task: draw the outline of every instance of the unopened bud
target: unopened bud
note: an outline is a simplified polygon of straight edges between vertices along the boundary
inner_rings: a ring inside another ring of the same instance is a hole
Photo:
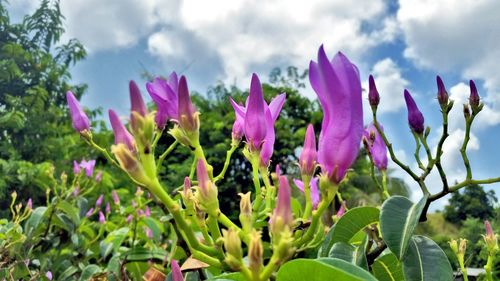
[[[145,185],[149,180],[142,167],[138,160],[127,147],[124,143],[120,143],[116,145],[113,145],[111,149],[113,153],[118,161],[122,169],[126,171],[134,180],[140,183]]]
[[[464,104],[463,107],[463,111],[465,119],[469,119],[471,115],[469,107],[467,104]]]
[[[241,193],[237,194],[241,197],[240,202],[240,214],[239,216],[240,222],[245,232],[249,231],[252,227],[252,221],[253,223],[252,214],[251,192],[244,193],[246,194]]]
[[[276,206],[269,222],[271,231],[273,235],[278,236],[282,231],[289,230],[293,227],[294,220],[293,215],[291,208],[291,192],[289,184],[287,178],[284,176],[280,176],[279,180],[279,184],[278,195]]]
[[[484,240],[487,246],[489,252],[494,252],[498,251],[499,247],[498,246],[497,237],[493,231],[493,230],[489,221],[487,220],[485,220],[484,225],[485,223],[486,235],[483,235]]]
[[[248,252],[249,268],[252,272],[254,272],[259,273],[262,266],[263,260],[263,247],[261,239],[261,235],[259,231],[255,231],[250,234],[250,240]]]
[[[469,103],[471,107],[473,110],[479,106],[480,100],[476,86],[473,80],[470,80],[470,90]]]
[[[370,75],[369,78],[369,91],[368,96],[369,102],[371,106],[374,111],[376,110],[378,105],[380,101],[380,96],[376,87],[374,79],[372,75]]]
[[[227,230],[224,229],[222,230],[224,246],[226,252],[226,256],[225,260],[228,265],[234,270],[238,270],[241,266],[242,263],[243,253],[241,246],[241,241],[239,237],[238,233],[235,229],[231,229]]]
[[[436,78],[438,90],[437,97],[439,103],[442,107],[447,105],[449,96],[447,92],[443,82],[440,76],[437,76]]]
[[[305,137],[304,144],[299,160],[301,174],[311,176],[314,174],[317,158],[316,142],[314,128],[310,123],[307,128]]]
[[[198,190],[197,188],[196,196],[202,210],[210,214],[215,214],[219,209],[219,204],[217,196],[218,194],[217,188],[209,178],[206,166],[203,160],[199,159],[197,164],[197,168]]]
[[[453,239],[448,242],[451,249],[455,254],[456,256],[458,253],[458,244],[457,240]]]

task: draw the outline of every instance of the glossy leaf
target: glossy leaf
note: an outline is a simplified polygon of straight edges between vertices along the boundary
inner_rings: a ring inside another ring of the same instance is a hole
[[[368,269],[367,261],[365,252],[367,239],[365,239],[363,244],[362,242],[358,247],[353,246],[353,245],[342,242],[335,243],[331,249],[329,255],[329,257],[333,258],[337,258],[343,260],[361,267],[366,270]]]
[[[396,256],[392,253],[384,255],[375,260],[372,266],[372,272],[375,277],[380,281],[397,281],[404,280],[402,268],[400,263]]]
[[[403,270],[406,281],[446,281],[453,280],[453,271],[447,257],[440,247],[433,241],[429,238],[422,236],[414,236],[410,243],[407,254],[402,264],[403,266]]]
[[[393,196],[384,202],[380,215],[380,225],[382,236],[388,247],[396,256],[399,260],[403,259],[416,226],[418,222],[426,201],[426,197],[422,198],[417,204],[413,204],[409,199],[401,196]]]

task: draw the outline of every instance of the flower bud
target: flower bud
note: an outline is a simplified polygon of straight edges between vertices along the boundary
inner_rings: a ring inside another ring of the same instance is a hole
[[[263,260],[263,247],[261,239],[261,234],[257,231],[253,231],[250,235],[250,240],[248,252],[249,268],[251,271],[258,274],[259,273],[262,266]]]
[[[27,207],[26,205],[27,209],[31,210],[32,208],[32,200],[30,197],[27,202]]]
[[[224,229],[222,230],[224,246],[226,253],[225,262],[234,270],[239,270],[242,264],[243,252],[241,246],[241,241],[239,237],[238,233],[235,229],[231,229],[227,230]]]
[[[96,201],[95,205],[97,209],[101,207],[102,204],[104,199],[104,195],[102,194],[101,194]]]
[[[336,214],[336,218],[339,219],[345,214],[345,208],[344,206],[346,203],[344,200],[343,204],[340,204],[340,207]]]
[[[45,276],[48,280],[52,280],[53,276],[52,272],[51,271],[47,271],[45,275]]]
[[[439,104],[443,107],[447,105],[449,96],[447,92],[443,82],[440,76],[436,76],[437,85],[438,89],[437,97]]]
[[[263,142],[266,136],[267,131],[266,124],[266,112],[265,107],[266,103],[263,96],[262,87],[258,77],[255,73],[252,77],[249,96],[247,109],[245,117],[245,135],[251,151],[256,150],[260,150]]]
[[[253,223],[252,214],[251,192],[244,193],[246,194],[241,193],[237,194],[241,197],[240,204],[240,212],[239,219],[244,231],[247,232],[252,228],[252,221]]]
[[[307,128],[305,137],[304,144],[299,160],[300,168],[302,175],[312,176],[314,173],[317,157],[316,142],[314,128],[310,123]]]
[[[95,178],[96,182],[97,182],[99,183],[102,179],[103,172],[101,171],[100,171],[96,174]]]
[[[198,189],[196,195],[199,203],[202,210],[210,214],[214,215],[219,209],[219,204],[217,196],[218,192],[216,186],[210,181],[205,163],[202,159],[199,159],[197,163],[197,169]]]
[[[111,209],[110,204],[109,202],[106,203],[105,212],[106,214],[110,214],[111,213]]]
[[[463,104],[463,112],[465,119],[469,119],[471,115],[469,107],[467,104]]]
[[[120,205],[120,199],[116,191],[117,190],[113,190],[112,192],[112,196],[114,204],[116,205]]]
[[[424,118],[422,114],[418,108],[414,100],[408,91],[405,88],[404,93],[404,95],[408,111],[408,120],[411,130],[418,134],[422,134],[424,131]]]
[[[493,230],[489,221],[485,219],[484,223],[486,231],[486,235],[483,235],[484,240],[487,246],[489,252],[494,252],[498,251],[499,247],[498,246],[497,237],[493,231]]]
[[[70,112],[70,113],[72,120],[72,125],[75,130],[81,134],[86,132],[90,132],[90,122],[86,114],[81,107],[78,101],[70,90],[66,94],[67,101]]]
[[[112,146],[111,151],[115,156],[119,163],[121,168],[127,172],[132,178],[139,183],[144,184],[150,180],[145,173],[141,165],[137,159],[131,152],[123,143],[120,143]]]
[[[372,75],[370,75],[369,78],[369,91],[368,95],[369,103],[374,111],[376,110],[378,105],[380,101],[380,96],[376,87],[376,85],[374,79]]]
[[[235,141],[240,142],[244,134],[244,123],[245,125],[244,118],[239,114],[235,114],[235,120],[233,124],[232,131],[232,140]]]
[[[133,137],[121,122],[118,116],[113,110],[109,110],[108,112],[111,125],[114,133],[115,141],[115,145],[122,144],[123,144],[132,152],[136,151],[135,150],[135,141]]]
[[[476,86],[473,80],[470,80],[469,85],[470,83],[470,90],[469,103],[472,109],[476,108],[479,106],[480,100]]]
[[[87,211],[86,216],[88,218],[93,215],[94,211],[94,208],[93,207],[91,208]]]
[[[99,211],[99,223],[104,224],[106,221],[104,214],[103,215],[102,211]]]
[[[184,130],[189,132],[198,131],[199,129],[199,120],[198,113],[192,103],[190,97],[186,79],[185,76],[182,76],[179,81],[179,87],[178,89],[179,93],[178,106],[179,122],[179,126]]]
[[[457,240],[453,239],[448,242],[451,249],[455,254],[456,256],[458,253],[458,244]]]
[[[291,193],[289,184],[287,178],[284,176],[280,176],[279,180],[279,184],[278,195],[276,206],[269,222],[270,226],[271,233],[276,236],[281,232],[286,230],[290,230],[293,226],[294,221],[292,212],[291,207]]]
[[[140,90],[137,85],[132,79],[129,83],[129,89],[131,104],[131,111],[134,112],[134,111],[138,113],[142,116],[146,116],[148,112],[142,97],[141,94]]]

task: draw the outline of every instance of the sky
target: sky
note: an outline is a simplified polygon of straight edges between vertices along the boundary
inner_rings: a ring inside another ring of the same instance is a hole
[[[485,106],[475,122],[468,149],[475,179],[500,176],[500,154],[497,141],[500,136],[500,7],[499,0],[401,0],[397,1],[373,0],[344,1],[340,0],[281,1],[229,0],[61,0],[61,10],[66,19],[64,40],[78,38],[88,50],[88,58],[71,69],[74,81],[88,84],[89,88],[82,100],[83,105],[89,108],[113,108],[123,115],[129,110],[128,81],[133,79],[144,85],[139,73],[146,71],[165,76],[174,70],[187,76],[190,88],[202,93],[219,81],[248,89],[251,73],[257,73],[265,83],[272,68],[291,66],[306,69],[311,59],[315,60],[319,46],[323,43],[330,58],[338,51],[342,51],[359,68],[363,86],[367,88],[368,75],[373,74],[381,96],[378,116],[400,159],[417,170],[414,158],[414,140],[408,129],[403,89],[409,89],[425,117],[426,124],[432,128],[429,141],[431,147],[436,147],[441,131],[441,115],[436,98],[436,74],[441,76],[455,105],[450,118],[450,135],[444,146],[443,164],[451,182],[463,180],[465,170],[458,150],[462,143],[464,132],[462,105],[468,100],[470,78],[475,81]],[[39,0],[13,0],[9,8],[13,22],[34,11]],[[416,184],[395,165],[389,164],[394,176],[404,178],[412,190],[412,199],[417,200],[421,195]],[[434,172],[426,181],[431,191],[437,192],[440,187],[439,176]],[[370,122],[371,113],[366,100],[364,108],[366,124]],[[315,94],[309,85],[302,93],[313,100]],[[438,209],[448,202],[446,198],[434,203],[433,208]],[[500,191],[500,183],[486,188]]]

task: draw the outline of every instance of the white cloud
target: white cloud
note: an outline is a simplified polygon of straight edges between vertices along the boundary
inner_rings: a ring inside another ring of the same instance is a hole
[[[381,101],[378,107],[378,113],[397,112],[402,108],[405,107],[405,103],[403,93],[403,89],[409,85],[408,81],[402,77],[401,70],[397,64],[391,58],[385,58],[385,59],[378,61],[373,67],[370,73],[374,76],[375,82],[379,93],[381,97]],[[364,106],[365,110],[365,115],[371,116],[371,110],[367,101],[368,97],[368,83],[366,78],[363,87],[366,91],[364,92],[365,98],[364,97],[365,102]],[[366,110],[370,110],[369,114]]]
[[[500,10],[500,1],[492,0],[399,0],[400,9],[396,15],[406,43],[405,56],[415,62],[418,66],[440,72],[459,72],[465,79],[484,79],[486,88],[490,91],[500,91],[500,77],[496,74],[500,72],[500,64],[497,63],[500,52],[498,48],[500,44],[500,19],[498,15]]]

